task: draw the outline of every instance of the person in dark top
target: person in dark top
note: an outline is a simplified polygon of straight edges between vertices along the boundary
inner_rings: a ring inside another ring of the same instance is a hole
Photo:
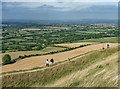
[[[54,62],[53,58],[50,60],[52,66],[54,63]]]
[[[111,45],[107,44],[107,48],[109,48],[109,46]]]

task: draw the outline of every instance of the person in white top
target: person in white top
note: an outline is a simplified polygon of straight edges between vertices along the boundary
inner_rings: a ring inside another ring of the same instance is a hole
[[[46,62],[46,66],[49,67],[49,62],[47,58]]]

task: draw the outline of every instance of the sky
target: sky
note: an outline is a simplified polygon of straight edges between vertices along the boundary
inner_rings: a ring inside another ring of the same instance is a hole
[[[48,0],[42,0],[38,2],[38,0],[37,0],[33,2],[33,0],[27,0],[30,2],[25,2],[25,0],[20,0],[23,2],[19,2],[18,0],[2,0],[2,15],[3,19],[10,20],[14,19],[29,20],[54,20],[71,21],[77,21],[85,19],[117,19],[118,17],[118,1],[116,0],[109,0],[109,3],[108,0],[79,0],[79,3],[78,0],[71,1],[71,2],[67,0],[49,0],[49,3]],[[12,2],[9,2],[10,1]],[[105,2],[102,2],[103,1]]]
[[[2,2],[119,2],[119,0],[2,0]]]

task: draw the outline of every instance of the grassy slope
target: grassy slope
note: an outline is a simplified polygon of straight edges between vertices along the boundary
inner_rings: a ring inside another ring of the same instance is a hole
[[[35,72],[31,73],[20,74],[14,75],[5,76],[2,78],[3,80],[2,82],[3,86],[14,86],[18,87],[23,86],[44,86],[57,80],[63,77],[75,72],[79,70],[79,71],[84,69],[97,62],[103,60],[107,57],[117,52],[118,48],[117,47],[115,48],[107,49],[103,51],[104,50],[101,50],[91,54],[92,55],[88,55],[76,60],[63,64],[53,67],[40,71]]]
[[[52,86],[57,87],[61,86],[66,87],[79,87],[77,86],[82,87],[117,87],[118,85],[118,53],[116,53],[108,57],[104,60],[96,63],[81,71],[79,71],[79,70],[64,77],[51,84],[45,85],[48,86]]]

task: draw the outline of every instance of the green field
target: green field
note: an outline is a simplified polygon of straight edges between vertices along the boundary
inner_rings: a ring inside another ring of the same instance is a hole
[[[117,37],[118,35],[118,33],[117,24],[111,24],[95,25],[87,24],[87,23],[83,25],[84,24],[75,24],[63,23],[65,24],[51,23],[47,24],[43,23],[33,23],[35,24],[29,23],[17,23],[19,24],[13,23],[6,23],[7,26],[3,26],[2,29],[2,37],[3,35],[2,44],[2,51],[3,53],[7,52],[24,51],[38,51],[45,48],[46,47],[56,44],[70,43],[77,42],[118,42],[118,40],[110,37]],[[42,29],[52,29],[50,30],[29,30],[30,28],[37,29],[35,28]],[[99,39],[102,38],[107,38],[109,37],[111,39]],[[20,30],[22,29],[29,29],[27,30]],[[69,28],[67,29],[62,29],[64,28]],[[12,25],[9,25],[10,24]],[[93,40],[90,40],[91,39]]]
[[[113,37],[109,38],[103,38],[95,39],[83,40],[77,41],[80,42],[94,42],[107,43],[118,43],[118,37]]]

